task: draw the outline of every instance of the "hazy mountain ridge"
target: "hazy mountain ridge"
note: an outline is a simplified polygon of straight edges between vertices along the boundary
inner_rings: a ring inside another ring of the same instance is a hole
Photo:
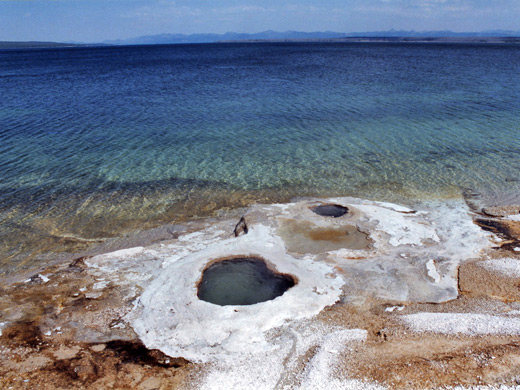
[[[466,39],[471,42],[475,42],[479,38],[502,38],[493,42],[517,42],[520,38],[520,31],[502,30],[493,30],[481,32],[455,32],[447,30],[443,31],[419,31],[395,30],[368,32],[360,32],[344,33],[328,31],[314,32],[286,31],[282,32],[268,30],[257,33],[241,33],[229,32],[222,34],[169,34],[149,35],[126,39],[112,40],[97,43],[65,42],[22,41],[18,42],[8,41],[0,41],[0,49],[49,48],[84,46],[131,45],[178,44],[209,43],[247,41],[330,41],[346,42],[366,39],[368,41],[422,41],[442,41],[442,38],[452,38],[456,41],[462,42]]]
[[[222,41],[231,41],[269,39],[325,39],[346,37],[346,33],[326,32],[300,32],[294,31],[280,32],[268,30],[263,32],[250,34],[246,33],[239,33],[229,32],[222,34],[164,34],[143,36],[139,37],[121,40],[106,41],[103,43],[120,45],[129,44],[157,44],[180,43],[212,43]]]
[[[324,39],[389,37],[403,38],[407,37],[426,38],[431,38],[452,37],[456,38],[493,37],[520,37],[520,31],[499,30],[495,30],[480,32],[453,32],[448,30],[442,31],[414,31],[396,30],[369,32],[362,32],[344,33],[328,31],[322,32],[307,32],[291,31],[281,32],[269,30],[262,32],[249,34],[229,32],[222,34],[168,34],[150,35],[127,39],[119,40],[104,41],[105,44],[120,45],[133,45],[187,43],[211,43],[223,41],[234,41],[275,40],[307,40],[311,39],[316,40]]]

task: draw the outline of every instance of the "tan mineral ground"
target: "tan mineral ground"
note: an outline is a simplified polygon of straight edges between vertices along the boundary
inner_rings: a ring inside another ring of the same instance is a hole
[[[47,267],[22,280],[5,282],[0,289],[0,389],[445,389],[520,389],[520,226],[519,207],[471,210],[462,202],[433,203],[412,209],[395,205],[348,198],[310,199],[284,205],[257,205],[228,216],[165,227],[161,239],[150,244],[94,256],[85,256],[68,263]],[[299,283],[274,300],[247,306],[220,306],[197,300],[196,290],[202,268],[215,259],[242,254],[259,256],[278,271],[293,274]],[[339,204],[349,209],[347,215],[336,218],[315,215],[311,207],[322,204]],[[232,231],[243,213],[248,229],[235,238]]]

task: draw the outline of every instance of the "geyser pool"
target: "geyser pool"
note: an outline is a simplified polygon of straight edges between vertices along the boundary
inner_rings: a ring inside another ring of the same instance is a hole
[[[240,257],[221,260],[212,264],[203,271],[202,278],[198,286],[198,294],[199,299],[215,304],[223,306],[230,305],[249,305],[270,300],[282,295],[286,291],[295,285],[295,278],[290,275],[278,273],[271,270],[263,259],[255,257]]]
[[[326,205],[321,205],[311,208],[311,211],[321,216],[337,218],[342,216],[348,213],[348,208],[343,206],[332,204],[328,204]]]

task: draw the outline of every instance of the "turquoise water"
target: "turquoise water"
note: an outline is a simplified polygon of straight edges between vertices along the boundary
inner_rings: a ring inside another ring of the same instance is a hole
[[[369,44],[220,44],[163,46],[0,51],[0,268],[5,272],[52,258],[58,252],[81,251],[106,239],[164,223],[207,215],[221,208],[231,208],[256,202],[284,201],[296,196],[350,195],[381,200],[412,202],[417,199],[458,196],[463,189],[505,193],[518,192],[520,175],[520,45]]]

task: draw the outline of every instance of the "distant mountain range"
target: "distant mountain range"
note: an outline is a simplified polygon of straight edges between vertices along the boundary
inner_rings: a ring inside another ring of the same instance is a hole
[[[192,34],[188,35],[182,34],[165,34],[145,36],[121,40],[106,41],[102,43],[119,45],[136,44],[158,44],[181,43],[213,43],[223,41],[279,40],[282,39],[294,40],[311,39],[324,39],[339,38],[347,36],[346,34],[333,32],[305,32],[289,31],[285,32],[269,31],[255,33],[239,33],[229,32],[222,34]]]
[[[126,45],[184,44],[201,43],[232,42],[246,41],[250,42],[261,41],[291,41],[332,42],[380,41],[385,42],[447,42],[451,41],[460,42],[520,42],[520,31],[500,30],[495,30],[480,32],[425,31],[416,31],[394,30],[370,32],[364,32],[342,33],[329,31],[321,32],[305,32],[293,31],[279,32],[271,30],[252,34],[230,32],[222,34],[169,34],[151,35],[119,40],[109,40],[97,43],[65,42],[43,42],[39,41],[21,42],[0,42],[0,49],[41,48],[85,46]]]
[[[413,31],[396,30],[369,32],[363,32],[343,33],[327,31],[323,32],[305,32],[293,31],[279,32],[270,30],[262,32],[249,34],[229,32],[222,34],[169,34],[151,35],[121,40],[116,40],[104,41],[103,44],[116,45],[137,45],[160,44],[207,43],[238,41],[275,41],[286,40],[290,41],[305,40],[331,40],[345,38],[439,38],[445,37],[458,38],[499,37],[520,37],[520,31],[496,30],[481,32],[453,32],[448,30],[444,31]]]

